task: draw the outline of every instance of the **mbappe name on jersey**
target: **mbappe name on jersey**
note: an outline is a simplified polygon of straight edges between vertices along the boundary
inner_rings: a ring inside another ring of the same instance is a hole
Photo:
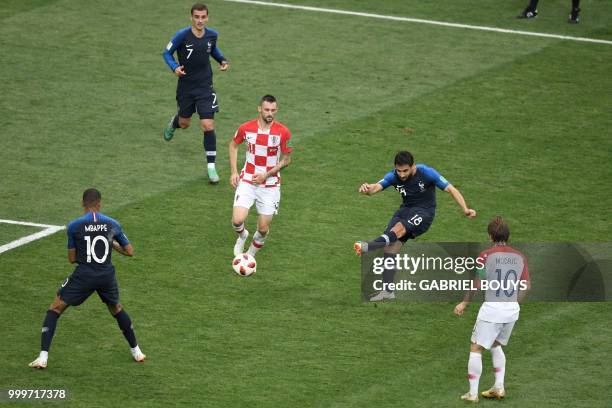
[[[88,224],[90,225],[85,225],[85,231],[88,232],[108,231],[107,226],[106,224]]]

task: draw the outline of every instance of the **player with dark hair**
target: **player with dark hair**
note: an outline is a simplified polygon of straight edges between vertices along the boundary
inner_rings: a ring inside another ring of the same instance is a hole
[[[106,305],[109,311],[116,320],[130,346],[132,356],[136,362],[143,362],[146,357],[139,348],[130,317],[119,302],[119,290],[114,267],[111,261],[112,249],[126,256],[133,256],[134,250],[118,222],[100,213],[101,195],[99,191],[92,188],[83,193],[82,202],[85,212],[83,216],[69,223],[67,228],[68,244],[68,262],[78,264],[74,271],[60,287],[54,300],[46,313],[42,329],[40,355],[28,366],[42,369],[47,367],[48,354],[59,316],[70,306],[79,306],[95,291]]]
[[[537,7],[540,0],[530,0],[528,6],[516,17],[523,19],[529,19],[537,17],[538,13]],[[573,24],[578,24],[580,20],[579,18],[580,8],[580,0],[572,0],[572,7],[568,19],[568,23]]]
[[[399,209],[395,212],[383,234],[371,241],[357,241],[354,245],[355,250],[358,254],[383,248],[385,256],[394,256],[408,239],[414,239],[427,231],[434,220],[436,204],[436,187],[450,194],[460,207],[465,215],[473,219],[476,215],[476,211],[467,207],[462,194],[434,169],[423,164],[415,164],[412,154],[407,151],[401,151],[396,154],[394,162],[395,168],[385,175],[383,179],[373,184],[363,183],[359,188],[359,192],[366,195],[373,195],[392,186],[401,194],[403,202]],[[392,290],[382,290],[369,300],[376,301],[396,298]],[[395,271],[394,269],[383,272],[383,286],[388,288],[386,284],[393,283]]]
[[[220,64],[220,71],[226,71],[229,67],[227,60],[217,46],[218,33],[206,26],[209,17],[207,5],[197,3],[191,9],[191,25],[178,31],[167,45],[163,53],[164,59],[171,70],[178,78],[176,96],[178,111],[170,120],[163,134],[164,140],[168,141],[172,139],[177,128],[185,129],[189,127],[192,115],[197,111],[199,115],[201,127],[204,133],[203,143],[207,161],[209,182],[216,185],[220,180],[215,167],[216,157],[216,136],[214,128],[214,114],[219,111],[219,101],[213,86],[210,55]],[[178,64],[173,56],[176,51],[178,58]]]
[[[258,108],[258,117],[241,125],[229,145],[229,157],[231,169],[230,184],[236,189],[232,217],[232,225],[238,236],[234,248],[234,256],[243,253],[245,244],[249,234],[244,225],[250,209],[255,203],[258,214],[257,229],[254,235],[252,242],[247,252],[253,256],[263,247],[273,216],[277,214],[280,202],[280,170],[288,166],[291,162],[291,134],[288,128],[274,119],[278,109],[277,99],[271,95],[265,95],[260,101]],[[246,142],[247,147],[245,164],[239,175],[237,168],[237,160],[238,146]]]
[[[521,252],[507,245],[510,233],[507,223],[500,217],[495,217],[489,224],[487,230],[489,238],[493,243],[492,247],[482,252],[479,256],[484,264],[484,268],[477,271],[476,287],[480,287],[480,281],[497,282],[496,286],[490,283],[490,288],[485,293],[485,300],[481,307],[472,333],[468,366],[468,377],[470,390],[460,398],[472,402],[478,402],[478,389],[479,381],[482,371],[482,351],[488,348],[491,352],[495,381],[494,386],[480,394],[486,398],[501,399],[505,397],[504,381],[506,357],[501,347],[507,345],[515,323],[519,319],[520,305],[530,287],[530,280],[527,260]],[[454,308],[454,312],[457,316],[461,316],[475,293],[470,291],[466,293],[465,299]]]

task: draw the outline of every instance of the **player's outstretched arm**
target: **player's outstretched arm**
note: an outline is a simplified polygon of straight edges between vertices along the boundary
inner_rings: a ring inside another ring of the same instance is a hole
[[[473,219],[476,215],[476,211],[472,209],[467,207],[465,200],[463,196],[460,191],[453,186],[449,184],[444,191],[448,192],[453,198],[456,202],[461,208],[465,215]]]
[[[130,256],[130,257],[134,255],[134,250],[132,245],[130,244],[125,245],[127,246],[122,246],[115,240],[113,240],[113,248],[118,252],[126,256]]]
[[[358,192],[367,195],[372,195],[377,193],[383,190],[383,186],[379,183],[369,184],[367,183],[363,183],[359,188]]]

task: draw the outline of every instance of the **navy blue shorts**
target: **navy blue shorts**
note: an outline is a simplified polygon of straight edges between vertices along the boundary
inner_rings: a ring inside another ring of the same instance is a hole
[[[405,227],[407,234],[398,240],[405,243],[407,240],[416,238],[426,232],[430,227],[433,222],[435,214],[435,209],[430,208],[406,207],[400,207],[394,214],[387,226],[387,231],[391,229],[396,224],[399,222]]]
[[[186,85],[179,85],[177,88],[177,93],[176,97],[178,108],[178,113],[180,117],[189,118],[196,112],[198,113],[201,119],[213,119],[215,113],[219,111],[219,105],[217,95],[215,91],[212,87],[190,87]]]
[[[81,304],[95,291],[103,302],[110,305],[115,305],[119,303],[119,289],[114,269],[108,271],[102,272],[95,271],[90,268],[79,265],[71,275],[66,280],[58,290],[57,295],[66,303],[71,306],[77,306]]]

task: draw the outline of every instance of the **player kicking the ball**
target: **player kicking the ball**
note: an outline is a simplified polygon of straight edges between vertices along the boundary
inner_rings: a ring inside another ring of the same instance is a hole
[[[253,256],[262,248],[269,231],[270,224],[279,207],[280,199],[280,170],[288,166],[291,162],[291,132],[282,124],[274,120],[278,108],[276,97],[266,94],[261,100],[258,109],[258,118],[241,125],[229,145],[229,155],[231,170],[230,184],[236,188],[232,218],[232,224],[235,231],[238,235],[234,248],[234,256],[244,253],[244,247],[249,234],[245,228],[244,223],[251,207],[255,203],[258,214],[257,228],[247,253]],[[245,164],[239,175],[237,168],[237,160],[238,146],[246,141],[247,146]]]
[[[401,151],[396,154],[394,162],[395,169],[386,174],[382,180],[373,184],[364,183],[359,188],[359,192],[366,195],[373,195],[392,186],[401,194],[403,202],[399,209],[395,212],[383,234],[371,241],[359,241],[354,244],[354,248],[359,256],[365,252],[384,248],[384,256],[393,256],[398,253],[402,245],[410,239],[414,239],[427,231],[434,220],[436,204],[435,187],[449,193],[461,208],[466,217],[472,218],[476,217],[476,211],[467,207],[462,194],[434,169],[423,164],[415,164],[412,154],[407,151]],[[378,301],[395,298],[394,292],[388,289],[388,284],[393,282],[395,270],[384,270],[383,275],[383,290],[371,298],[370,301]]]
[[[468,377],[470,390],[460,398],[470,402],[478,402],[478,388],[480,376],[482,372],[482,353],[485,348],[491,351],[495,381],[494,386],[480,395],[486,398],[501,399],[505,397],[504,380],[506,358],[501,346],[507,344],[515,323],[519,319],[520,305],[530,287],[530,281],[527,260],[522,253],[506,244],[510,234],[508,226],[501,217],[496,217],[488,224],[488,235],[494,246],[479,254],[485,265],[476,278],[477,286],[482,278],[490,282],[499,281],[499,285],[490,285],[497,290],[488,289],[485,293],[485,300],[481,307],[472,333],[470,351],[468,363]],[[461,316],[473,296],[473,292],[468,292],[463,301],[454,308],[454,312],[457,316]]]
[[[111,258],[113,249],[125,256],[133,256],[133,248],[117,221],[100,213],[101,193],[94,188],[85,190],[82,199],[85,215],[71,222],[67,227],[68,245],[68,259],[70,263],[76,263],[77,267],[61,286],[54,300],[47,310],[42,329],[40,355],[28,365],[33,368],[43,369],[47,367],[48,353],[59,317],[69,306],[79,306],[95,291],[106,305],[110,313],[117,321],[119,327],[130,346],[132,356],[136,362],[143,362],[146,357],[139,348],[130,317],[119,302],[119,290]]]

